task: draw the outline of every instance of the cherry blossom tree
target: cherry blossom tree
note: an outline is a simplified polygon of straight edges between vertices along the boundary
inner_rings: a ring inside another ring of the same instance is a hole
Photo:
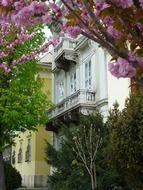
[[[142,74],[141,70],[143,65],[143,45],[142,41],[143,35],[142,36],[143,26],[143,1],[141,0],[83,0],[60,0],[64,4],[59,6],[59,1],[57,4],[54,0],[44,1],[46,0],[29,1],[19,0],[21,1],[7,0],[0,0],[1,7],[0,22],[16,23],[18,25],[23,26],[35,25],[40,23],[44,23],[51,24],[53,21],[58,23],[63,33],[64,32],[69,33],[72,37],[76,37],[81,34],[96,42],[104,48],[111,54],[112,58],[111,62],[109,64],[109,69],[112,74],[118,78],[123,77],[123,78],[127,77],[131,78],[139,83],[141,83]]]
[[[49,46],[57,42],[51,39],[50,37],[46,43],[43,42],[45,42],[44,38],[42,44],[39,46],[38,47],[31,44],[31,48],[29,48],[27,52],[24,53],[24,51],[19,52],[15,57],[14,55],[13,57],[15,50],[16,52],[20,45],[28,44],[30,41],[35,39],[35,37],[39,31],[38,30],[30,29],[30,30],[25,27],[20,27],[16,25],[7,23],[2,23],[4,24],[0,24],[0,29],[1,27],[0,34],[1,38],[0,39],[0,45],[1,43],[0,52],[0,70],[2,70],[7,73],[9,73],[13,67],[17,66],[16,65],[24,63],[26,61],[31,60],[36,57],[39,53],[48,51]]]
[[[47,100],[45,95],[41,93],[41,83],[38,78],[34,78],[38,74],[37,67],[37,60],[35,59],[35,55],[49,46],[53,42],[49,40],[45,45],[41,45],[44,41],[44,34],[39,26],[29,29],[24,28],[26,27],[18,27],[13,24],[5,24],[1,26],[1,37],[4,36],[4,38],[1,38],[1,46],[0,50],[1,54],[0,59],[0,119],[0,181],[0,190],[5,190],[5,180],[3,160],[3,154],[4,150],[13,144],[14,138],[19,132],[23,132],[27,130],[35,130],[37,125],[46,123],[47,117],[45,114],[46,110],[50,107],[50,102]]]
[[[62,31],[69,33],[72,37],[76,37],[81,34],[94,41],[107,50],[111,54],[112,58],[109,64],[109,69],[112,74],[118,78],[123,77],[123,78],[127,77],[131,78],[141,84],[142,75],[143,65],[143,0],[89,0],[61,0],[64,6],[62,12],[63,22],[60,21],[60,24]]]
[[[15,23],[18,25],[27,26],[36,25],[40,23],[47,23],[49,24],[52,20],[53,17],[57,16],[61,16],[61,9],[53,2],[52,1],[48,3],[47,2],[46,0],[34,0],[36,1],[31,0],[25,1],[27,0],[0,0],[0,22],[5,23]]]
[[[26,4],[24,6],[24,1],[11,1],[13,0],[6,1],[2,0],[4,1],[0,1],[0,174],[0,190],[5,190],[5,179],[3,161],[3,152],[6,148],[12,144],[13,137],[15,136],[16,132],[26,130],[33,130],[36,128],[37,124],[44,123],[45,114],[47,102],[44,97],[41,93],[40,84],[35,80],[35,76],[36,72],[34,68],[36,62],[35,58],[39,53],[47,51],[50,45],[53,45],[57,42],[50,37],[45,44],[45,38],[43,37],[43,33],[39,25],[44,22],[46,23],[46,16],[42,17],[43,13],[38,9],[42,9],[42,5],[37,2],[31,2],[31,4]],[[22,118],[19,114],[23,113],[19,110],[20,106],[26,112],[22,114]],[[22,100],[23,102],[25,98],[25,105],[22,105]],[[37,14],[35,16],[34,8]],[[46,6],[43,4],[43,8]],[[32,123],[33,120],[36,123]],[[33,66],[31,67],[32,62]],[[31,5],[31,9],[29,6]],[[19,117],[19,119],[15,118]]]
[[[31,48],[32,50],[31,52],[29,48],[29,52],[26,55],[22,53],[19,55],[14,59],[12,56],[14,50],[21,44],[23,44],[31,39],[35,36],[35,34],[32,30],[32,27],[34,27],[40,24],[51,24],[56,17],[61,16],[61,11],[59,7],[53,2],[54,3],[47,3],[43,1],[29,1],[21,0],[17,1],[13,0],[1,0],[0,3],[0,33],[1,37],[0,42],[1,46],[0,47],[0,69],[4,71],[5,72],[9,73],[12,67],[18,64],[21,64],[28,60],[32,59],[37,55],[42,52],[48,51],[48,49],[50,45],[54,45],[57,43],[58,39],[56,39],[49,37],[48,41],[45,44],[43,40],[44,45],[41,44],[41,47],[35,48]],[[12,57],[11,61],[7,60],[7,57]]]

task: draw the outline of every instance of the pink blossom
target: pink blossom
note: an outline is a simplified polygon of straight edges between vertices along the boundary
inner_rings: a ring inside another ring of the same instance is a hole
[[[43,23],[45,20],[47,24],[47,20],[48,22],[47,18],[42,17],[48,15],[48,7],[47,3],[43,2],[36,1],[32,1],[31,3],[26,1],[20,0],[21,1],[16,1],[14,4],[14,10],[11,15],[8,22],[12,22],[11,21],[18,24],[19,25],[25,25],[25,26],[29,25],[33,25],[41,23]]]
[[[56,15],[60,17],[62,16],[62,10],[61,9],[57,4],[53,3],[49,3],[49,5],[48,5],[51,10],[53,10]]]
[[[69,26],[66,28],[66,32],[69,34],[70,34],[71,37],[76,38],[80,33],[81,35],[81,28],[78,26],[73,26],[75,27],[71,26]]]
[[[143,0],[139,0],[140,5],[143,10]]]
[[[16,1],[14,4],[15,10],[18,11],[22,9],[25,5],[25,3],[24,2],[20,0],[21,1]]]
[[[143,31],[143,24],[142,23],[138,23],[136,24],[139,30],[142,31]]]
[[[109,7],[111,6],[107,3],[106,2],[105,0],[95,0],[95,14],[98,15],[100,14],[100,12],[108,7]]]
[[[81,15],[83,19],[89,21],[90,18],[87,10],[85,8],[82,10],[82,14]]]
[[[46,13],[44,12],[48,10],[48,7],[46,3],[42,2],[38,3],[40,2],[34,1],[29,5],[29,8],[35,13]]]
[[[109,63],[108,67],[110,72],[111,72],[112,75],[118,78],[122,77],[123,78],[128,78],[128,77],[130,78],[134,76],[135,76],[136,73],[136,69],[126,60],[120,57],[119,57],[116,62],[112,63]]]
[[[6,73],[9,73],[11,71],[9,67],[4,63],[0,63],[0,70],[1,70]]]
[[[128,53],[129,59],[132,63],[137,64],[141,66],[143,66],[143,57],[140,57],[135,54],[136,53],[130,52]]]
[[[113,0],[111,1],[117,5],[117,6],[121,6],[122,8],[126,8],[130,7],[134,4],[133,1],[134,0]]]
[[[111,17],[110,16],[106,16],[104,19],[104,22],[108,28],[110,26],[113,24],[113,21]]]
[[[52,16],[46,15],[42,16],[42,18],[43,22],[48,24],[52,22]]]
[[[13,2],[13,0],[2,0],[1,3],[3,6],[7,6],[12,4]]]
[[[122,32],[119,31],[111,25],[107,28],[107,31],[113,38],[120,39],[122,36],[123,35]]]
[[[119,65],[114,63],[109,63],[108,66],[108,68],[111,74],[116,77],[119,78],[120,78],[119,71]]]
[[[134,62],[136,61],[136,57],[134,53],[130,51],[129,53],[128,51],[128,55],[129,61]]]
[[[8,55],[4,52],[2,50],[0,53],[0,58],[2,58]]]
[[[55,37],[49,37],[48,42],[47,44],[55,46],[59,43],[59,38]]]
[[[143,57],[137,57],[136,60],[139,65],[143,66]]]

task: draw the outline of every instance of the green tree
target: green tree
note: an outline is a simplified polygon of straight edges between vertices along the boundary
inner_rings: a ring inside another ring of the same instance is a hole
[[[47,143],[46,156],[47,161],[54,169],[53,174],[48,178],[48,182],[52,190],[90,190],[93,188],[100,190],[129,190],[125,182],[123,177],[108,163],[107,155],[108,151],[108,146],[109,138],[108,131],[104,123],[103,123],[101,115],[98,112],[98,114],[86,116],[82,116],[77,125],[73,124],[69,125],[65,125],[59,133],[60,143],[60,147],[57,151],[51,144]],[[94,183],[96,184],[96,188],[92,184],[92,177],[94,177]],[[100,144],[98,142],[100,138]],[[96,173],[91,173],[94,171]]]
[[[0,174],[1,172],[0,179],[0,190],[5,190],[4,168],[2,156],[3,151],[9,146],[11,146],[13,142],[13,138],[20,132],[24,132],[26,130],[36,130],[36,126],[40,124],[44,124],[47,120],[45,112],[49,106],[49,102],[46,97],[41,91],[42,84],[36,76],[38,72],[37,67],[37,63],[36,59],[31,61],[28,61],[21,65],[16,65],[18,66],[13,67],[10,73],[5,73],[0,70]],[[12,59],[15,59],[15,57],[19,57],[23,54],[27,54],[29,50],[33,49],[40,47],[40,46],[44,39],[41,27],[38,27],[33,30],[38,34],[34,36],[34,38],[28,41],[23,44],[19,44],[15,49],[9,56],[6,61],[10,63]]]
[[[101,115],[97,112],[95,115],[81,116],[80,121],[78,125],[73,124],[69,127],[65,127],[61,134],[60,141],[60,145],[61,149],[57,150],[49,144],[47,150],[47,162],[56,168],[56,169],[52,176],[49,177],[49,182],[53,190],[58,190],[56,189],[65,190],[72,189],[76,190],[76,189],[80,190],[95,189],[97,188],[96,169],[96,164],[97,154],[99,150],[102,143],[102,137],[104,129],[104,126]]]
[[[143,153],[142,149],[143,145],[143,94],[138,92],[137,94],[133,94],[126,100],[125,108],[121,111],[120,112],[117,104],[114,105],[114,109],[111,110],[108,120],[109,140],[109,150],[108,154],[110,155],[109,158],[110,162],[113,166],[125,179],[129,187],[134,190],[139,190],[143,189]]]
[[[68,143],[70,144],[62,143],[61,146],[61,150],[57,151],[52,145],[48,144],[47,150],[48,148],[47,154],[48,164],[52,165],[53,168],[54,166],[54,173],[50,176],[48,176],[48,181],[49,189],[58,190],[90,190],[90,179],[83,165],[77,160],[76,156],[71,147],[71,142]]]
[[[109,151],[109,132],[106,126],[105,126],[103,135],[102,140],[102,145],[99,151],[98,152],[97,158],[96,160],[97,174],[98,190],[130,190],[127,185],[126,180],[125,182],[124,176],[117,171],[115,167],[113,167],[109,161],[109,156],[113,153]]]

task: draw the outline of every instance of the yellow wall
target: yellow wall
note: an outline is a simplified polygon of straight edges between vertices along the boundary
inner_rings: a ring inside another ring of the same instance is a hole
[[[39,127],[38,128],[38,132],[36,134],[36,153],[35,158],[36,162],[35,173],[38,175],[47,174],[47,169],[49,173],[50,172],[50,168],[47,164],[45,160],[46,154],[45,156],[46,141],[50,141],[51,137],[51,133],[47,131],[45,131],[45,128],[44,130],[43,126]]]
[[[49,74],[45,75],[47,74],[42,75],[43,73],[42,74],[41,72],[40,77],[42,81],[42,85],[43,84],[42,90],[47,96],[51,101],[51,87],[52,89],[51,80],[51,76],[47,75]]]
[[[17,137],[15,139],[15,143],[16,143],[15,147],[16,157],[16,161],[14,165],[19,172],[23,175],[34,175],[35,173],[35,156],[36,152],[35,154],[36,149],[35,147],[36,141],[35,143],[36,136],[35,132],[31,132],[27,131],[26,132],[21,134]],[[25,162],[25,153],[27,149],[27,144],[28,138],[31,138],[31,161],[29,162]],[[18,162],[18,155],[20,144],[22,141],[22,163],[18,163],[17,160]]]
[[[16,168],[21,174],[22,175],[46,175],[50,172],[50,168],[49,167],[45,161],[45,140],[46,140],[50,141],[51,137],[51,133],[46,131],[44,126],[39,126],[37,132],[31,132],[27,131],[24,133],[20,133],[19,137],[16,137],[15,140],[16,162],[14,165]],[[40,66],[41,69],[40,70],[39,75],[42,81],[43,85],[42,90],[47,96],[50,101],[51,99],[51,72],[50,68]],[[27,149],[27,145],[28,139],[29,137],[31,140],[31,161],[29,162],[25,162],[25,153]],[[22,142],[22,154],[23,160],[22,158],[22,163],[18,163],[17,161],[19,148],[20,146],[20,142]]]

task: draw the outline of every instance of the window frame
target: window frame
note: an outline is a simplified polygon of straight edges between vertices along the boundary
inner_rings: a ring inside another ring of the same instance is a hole
[[[25,162],[30,162],[31,160],[31,139],[28,139],[27,142],[27,146],[25,154]]]
[[[56,100],[57,98],[57,103],[61,102],[64,98],[65,94],[65,83],[63,79],[59,81],[57,81],[56,86],[57,91],[56,89],[57,93],[56,95],[57,97]]]
[[[17,161],[18,163],[22,163],[22,143],[21,141],[20,146],[18,152],[18,157]]]
[[[74,71],[70,73],[70,94],[72,94],[76,92],[77,90],[77,80],[76,71]]]
[[[84,74],[84,87],[87,89],[91,89],[92,87],[92,63],[90,58],[89,60],[85,62],[84,67],[84,71],[85,69]]]

